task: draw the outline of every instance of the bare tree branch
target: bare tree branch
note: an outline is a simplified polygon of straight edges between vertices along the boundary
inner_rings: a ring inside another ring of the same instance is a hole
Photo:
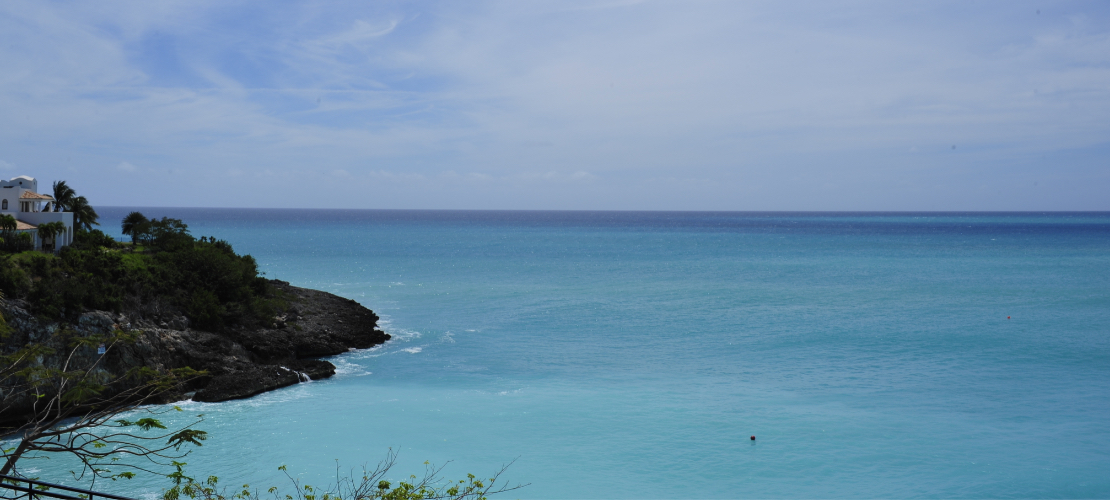
[[[20,475],[19,460],[60,453],[75,457],[83,467],[73,475],[79,479],[86,476],[110,478],[133,477],[135,471],[159,473],[153,469],[169,466],[188,455],[187,446],[200,446],[207,435],[194,427],[205,419],[199,414],[189,423],[174,430],[168,430],[157,417],[172,411],[182,411],[179,407],[159,408],[145,406],[166,391],[203,374],[188,368],[160,372],[144,367],[113,375],[103,368],[104,359],[121,343],[135,342],[137,333],[116,331],[111,334],[67,338],[70,332],[62,331],[57,334],[69,343],[69,348],[58,367],[45,366],[42,360],[55,351],[43,345],[29,345],[4,358],[0,373],[0,382],[7,390],[0,410],[7,412],[16,406],[18,397],[30,398],[30,415],[23,424],[6,430],[6,434],[19,437],[15,448],[0,450],[0,475]],[[88,362],[81,362],[97,344],[106,348]],[[121,417],[134,412],[146,413],[142,418],[130,419]]]

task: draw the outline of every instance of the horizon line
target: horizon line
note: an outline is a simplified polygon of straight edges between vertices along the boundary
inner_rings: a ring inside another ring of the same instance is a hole
[[[712,210],[678,209],[665,210],[657,209],[478,209],[456,208],[337,208],[301,207],[233,207],[193,206],[140,206],[102,205],[93,208],[154,209],[197,209],[220,210],[265,210],[288,211],[375,211],[450,212],[561,212],[660,213],[746,213],[761,214],[778,213],[801,214],[1110,214],[1110,210]]]

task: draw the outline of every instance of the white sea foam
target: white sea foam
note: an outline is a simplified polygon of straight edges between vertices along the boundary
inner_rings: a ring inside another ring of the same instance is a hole
[[[421,332],[402,328],[392,328],[392,319],[387,315],[381,315],[378,324],[380,329],[391,335],[391,339],[390,342],[396,341],[405,342],[421,337]]]
[[[354,362],[351,360],[364,359],[371,356],[356,357],[358,353],[353,353],[350,355],[345,355],[337,356],[330,360],[335,367],[336,376],[363,376],[370,375],[373,373],[360,364]]]
[[[401,350],[401,351],[413,354],[419,353],[422,351],[422,347],[409,347],[411,348],[406,348]]]
[[[249,407],[257,408],[270,406],[287,403],[308,397],[312,395],[311,389],[304,384],[295,385],[267,392],[261,394],[244,400],[240,400],[239,404]]]
[[[406,343],[418,339],[422,337],[422,333],[418,331],[400,328],[396,329],[391,329],[387,332],[392,336],[391,340],[386,344],[399,342]]]

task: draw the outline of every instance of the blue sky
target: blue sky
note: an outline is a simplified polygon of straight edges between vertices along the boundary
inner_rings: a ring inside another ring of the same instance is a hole
[[[1098,2],[791,2],[569,0],[559,1],[163,1],[64,2],[8,0],[0,4],[0,176],[33,175],[44,184],[63,178],[97,205],[154,206],[529,209],[775,210],[1110,210],[1110,3]]]

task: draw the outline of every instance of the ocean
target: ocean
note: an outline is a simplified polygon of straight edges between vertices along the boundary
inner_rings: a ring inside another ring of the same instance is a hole
[[[487,476],[515,459],[503,477],[529,485],[505,498],[1110,498],[1110,213],[776,213],[334,210],[100,207],[102,229],[121,238],[118,221],[129,211],[184,219],[194,236],[214,236],[255,257],[266,276],[350,298],[377,312],[393,340],[381,347],[332,357],[338,375],[232,403],[182,403],[187,412],[204,414],[209,440],[186,460],[195,476],[219,475],[221,484],[264,488],[289,482],[276,468],[283,464],[304,483],[326,485],[341,470],[376,464],[391,447],[400,454],[395,479],[423,472],[423,461],[446,465],[444,477]],[[165,478],[106,484],[105,490],[150,497],[167,485]]]

